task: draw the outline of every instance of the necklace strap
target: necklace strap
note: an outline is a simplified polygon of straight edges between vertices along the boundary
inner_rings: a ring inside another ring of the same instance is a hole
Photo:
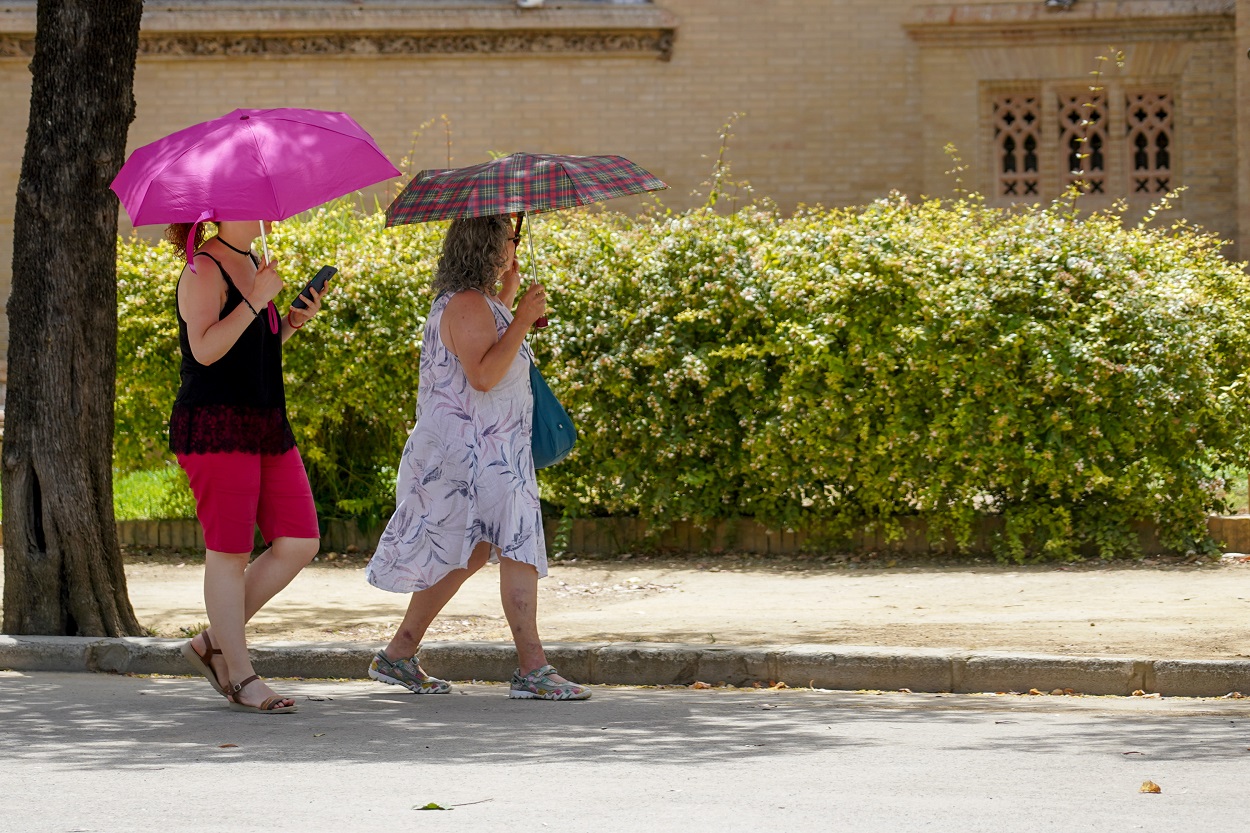
[[[216,239],[232,251],[242,255],[250,255],[250,248],[245,250],[234,246],[227,241],[219,234],[218,234]]]

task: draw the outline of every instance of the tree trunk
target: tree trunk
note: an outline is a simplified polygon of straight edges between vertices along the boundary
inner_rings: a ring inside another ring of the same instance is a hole
[[[113,515],[112,456],[117,329],[116,256],[118,201],[108,187],[124,160],[127,130],[134,116],[133,81],[143,0],[39,0],[29,124],[16,201],[12,291],[9,301],[8,385],[3,453],[4,631],[11,634],[136,635],[142,632],[129,601]]]

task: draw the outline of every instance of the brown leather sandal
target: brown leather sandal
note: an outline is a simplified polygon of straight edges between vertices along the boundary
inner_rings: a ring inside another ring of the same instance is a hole
[[[222,655],[222,651],[214,647],[206,631],[203,634],[207,652],[201,654],[193,647],[193,640],[189,640],[181,646],[180,651],[190,664],[209,681],[216,692],[228,698],[229,694],[221,683],[211,665],[213,655]]]
[[[230,708],[234,710],[267,714],[276,714],[295,713],[298,709],[297,705],[283,706],[276,705],[290,698],[281,696],[274,696],[267,698],[260,706],[253,706],[242,703],[236,699],[243,689],[251,683],[260,679],[258,675],[254,674],[241,682],[232,684],[231,693],[227,695]]]

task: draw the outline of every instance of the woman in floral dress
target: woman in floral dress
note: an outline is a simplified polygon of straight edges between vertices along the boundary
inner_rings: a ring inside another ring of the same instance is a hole
[[[540,284],[531,285],[511,312],[520,281],[515,249],[520,239],[506,216],[454,220],[449,228],[432,286],[435,298],[424,329],[417,402],[417,422],[404,448],[397,479],[397,505],[366,572],[369,583],[387,591],[412,593],[406,615],[388,646],[373,657],[369,677],[423,694],[449,692],[450,684],[425,674],[416,652],[430,623],[469,576],[491,561],[499,564],[502,603],[518,654],[518,667],[511,680],[510,697],[558,700],[587,699],[591,690],[564,679],[547,663],[536,625],[537,581],[547,573],[546,551],[531,444],[533,403],[528,373],[532,355],[524,340],[533,323],[546,313],[546,291]]]

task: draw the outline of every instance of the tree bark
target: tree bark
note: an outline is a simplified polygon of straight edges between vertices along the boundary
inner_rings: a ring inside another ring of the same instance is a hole
[[[3,453],[4,594],[3,629],[9,634],[136,635],[142,631],[129,602],[113,513],[112,458],[117,330],[116,259],[118,201],[108,187],[124,160],[128,127],[134,116],[133,84],[143,0],[39,0],[29,124],[16,201],[12,291],[9,301],[8,385]]]

